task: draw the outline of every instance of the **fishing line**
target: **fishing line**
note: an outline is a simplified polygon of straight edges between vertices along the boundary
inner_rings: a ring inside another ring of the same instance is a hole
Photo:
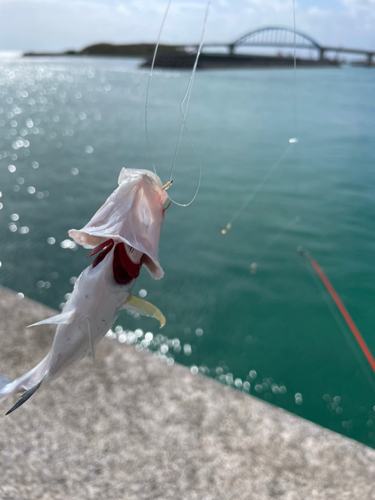
[[[185,207],[189,206],[195,199],[198,193],[200,187],[202,167],[201,162],[186,125],[186,118],[191,95],[193,86],[194,79],[199,58],[202,49],[204,37],[211,1],[209,0],[207,4],[204,19],[200,42],[198,48],[192,72],[185,95],[180,105],[180,113],[182,117],[182,121],[177,142],[174,153],[170,173],[169,181],[173,181],[173,174],[180,144],[183,132],[185,130],[191,147],[198,163],[199,169],[199,176],[197,186],[194,194],[191,200],[185,204],[178,203],[169,196],[171,202],[178,206]],[[148,115],[149,95],[151,79],[153,74],[154,67],[161,36],[172,0],[169,0],[163,18],[159,32],[152,60],[151,67],[146,90],[145,115],[145,130],[147,147],[149,156],[154,171],[157,175],[157,172],[152,158],[149,140],[148,127]]]
[[[193,68],[185,95],[180,105],[180,113],[182,117],[182,121],[175,149],[170,172],[169,180],[172,180],[179,148],[183,132],[185,130],[187,134],[190,145],[197,159],[199,167],[199,176],[197,186],[194,194],[192,198],[188,203],[184,204],[179,203],[169,197],[173,204],[182,207],[187,207],[192,204],[196,197],[200,188],[202,168],[201,166],[201,162],[195,148],[189,132],[186,125],[186,118],[191,96],[195,75],[199,58],[202,50],[206,26],[211,2],[211,0],[207,2],[200,42],[195,59]]]
[[[284,152],[273,165],[264,177],[261,182],[252,192],[240,208],[221,231],[224,235],[231,230],[233,224],[247,207],[257,194],[271,175],[276,169],[291,149],[292,146],[298,142],[296,135],[297,129],[297,103],[296,99],[297,85],[297,77],[296,79],[297,72],[296,49],[296,23],[295,0],[293,0],[293,22],[294,32],[293,55],[294,88],[293,100],[294,116],[294,128],[295,136],[289,139],[289,145]]]
[[[284,152],[271,167],[258,185],[257,185],[246,199],[242,206],[235,213],[230,220],[226,225],[225,229],[221,230],[222,234],[225,234],[231,229],[232,225],[244,211],[259,192],[273,172],[274,172],[297,141],[294,137],[289,140],[289,145]]]
[[[375,383],[372,374],[369,373],[368,365],[363,365],[363,359],[358,352],[358,345],[365,356],[375,374],[375,360],[372,354],[355,324],[346,308],[325,273],[316,260],[311,257],[302,247],[298,247],[297,251],[304,258],[310,273],[333,316],[345,339],[349,347],[357,360],[362,371],[375,394]],[[327,295],[327,291],[331,297],[342,315],[342,317],[338,315],[337,309],[333,306],[332,302]],[[358,344],[353,342],[353,338],[348,332],[347,327],[350,329]],[[343,317],[347,325],[346,328],[342,318]],[[322,282],[326,288],[322,290]]]
[[[294,103],[294,125],[295,137],[297,137],[297,97],[296,99],[297,91],[297,73],[296,52],[296,19],[295,4],[295,0],[293,0],[293,15],[294,37],[293,59],[294,84],[294,95],[293,99]]]
[[[157,172],[152,158],[151,151],[149,142],[148,125],[148,115],[149,95],[151,79],[153,74],[154,67],[161,36],[164,26],[169,10],[172,0],[169,0],[163,17],[153,55],[150,71],[147,84],[145,104],[145,131],[147,147],[149,158],[153,168],[155,175]]]

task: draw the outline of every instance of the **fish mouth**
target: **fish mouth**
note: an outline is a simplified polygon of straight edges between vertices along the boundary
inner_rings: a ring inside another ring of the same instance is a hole
[[[113,277],[117,284],[122,285],[127,285],[139,276],[140,270],[144,262],[144,254],[130,246],[121,242],[115,244],[114,239],[109,239],[94,248],[87,257],[91,257],[94,255],[98,254],[92,262],[92,268],[95,268],[99,263],[103,261],[110,251],[114,248],[112,270],[113,268]]]
[[[161,181],[154,173],[146,170],[130,169],[122,169],[119,179],[119,186],[109,197],[87,224],[81,230],[71,229],[68,235],[78,244],[94,247],[112,238],[116,242],[123,242],[130,258],[132,259],[132,254],[126,244],[145,255],[143,265],[144,265],[155,279],[161,279],[164,273],[159,261],[158,254],[160,234],[164,219],[165,208],[163,204],[168,197],[166,190],[168,184],[163,188]]]

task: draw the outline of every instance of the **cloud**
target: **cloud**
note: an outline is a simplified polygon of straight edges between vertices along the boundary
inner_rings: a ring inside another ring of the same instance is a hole
[[[352,14],[364,13],[372,15],[374,15],[375,11],[375,0],[341,0],[342,5]]]
[[[165,0],[0,0],[0,47],[4,50],[25,50],[48,51],[65,50],[69,48],[79,49],[87,45],[101,41],[116,43],[147,42],[155,42],[167,3]],[[315,0],[299,0],[296,7],[297,29],[308,34],[321,43],[327,45],[366,48],[375,48],[375,0]],[[206,40],[229,42],[236,39],[243,34],[260,27],[273,25],[293,26],[292,0],[213,0],[206,30]],[[189,43],[199,41],[206,3],[202,0],[173,0],[161,41],[173,43]]]

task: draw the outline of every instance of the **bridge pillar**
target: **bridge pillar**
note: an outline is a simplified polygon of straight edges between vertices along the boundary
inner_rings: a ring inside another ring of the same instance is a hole
[[[320,60],[324,59],[325,50],[324,48],[320,48],[319,58]]]
[[[372,59],[374,55],[374,53],[368,53],[367,58],[367,65],[370,66],[372,65]]]
[[[228,44],[229,53],[230,55],[234,55],[235,44],[234,46],[234,44],[230,44],[229,46]]]

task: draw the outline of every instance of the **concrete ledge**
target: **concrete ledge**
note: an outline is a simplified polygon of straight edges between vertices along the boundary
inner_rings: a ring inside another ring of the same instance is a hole
[[[190,375],[189,369],[176,365],[170,368],[148,354],[139,354],[131,347],[106,339],[98,346],[95,366],[89,358],[76,365],[62,377],[37,393],[20,409],[8,417],[3,414],[13,405],[10,399],[0,406],[0,499],[57,500],[75,499],[178,500],[244,500],[375,499],[375,451],[249,396],[225,387],[208,378]],[[18,300],[12,292],[0,287],[0,373],[14,379],[36,364],[50,348],[54,328],[47,327],[25,330],[26,325],[47,317],[53,311],[28,299]]]

